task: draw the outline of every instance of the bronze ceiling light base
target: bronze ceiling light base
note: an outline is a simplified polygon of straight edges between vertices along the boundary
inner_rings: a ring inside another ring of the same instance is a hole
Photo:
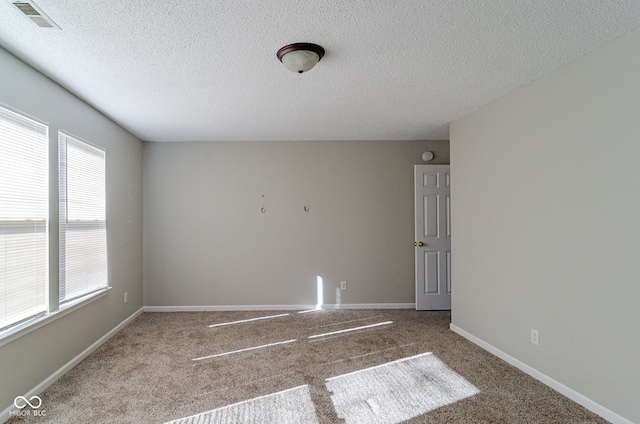
[[[324,48],[318,45],[310,43],[293,43],[280,48],[277,53],[278,58],[287,68],[293,72],[300,73],[306,72],[313,68],[322,58],[324,56],[325,52]]]

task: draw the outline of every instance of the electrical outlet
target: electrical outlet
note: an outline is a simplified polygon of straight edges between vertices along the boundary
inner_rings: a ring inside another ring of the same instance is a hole
[[[126,304],[128,301],[128,292],[125,292],[124,295],[124,303]]]
[[[537,330],[531,329],[531,342],[536,345],[539,345],[539,333]]]
[[[347,290],[347,282],[345,281],[341,281],[341,290]]]

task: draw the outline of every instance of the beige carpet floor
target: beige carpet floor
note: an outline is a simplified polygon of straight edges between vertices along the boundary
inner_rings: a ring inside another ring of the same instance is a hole
[[[347,310],[300,313],[288,311],[161,313],[144,313],[40,395],[47,417],[13,417],[8,422],[59,423],[289,423],[527,423],[605,423],[603,419],[452,332],[449,312],[420,312],[409,310]]]

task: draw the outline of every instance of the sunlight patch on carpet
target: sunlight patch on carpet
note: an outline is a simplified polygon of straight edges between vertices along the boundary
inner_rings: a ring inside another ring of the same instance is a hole
[[[281,314],[265,316],[264,316],[253,318],[234,321],[215,324],[209,325],[208,328],[212,328],[232,325],[244,323],[264,320],[288,316],[291,315],[288,313],[285,313]]]
[[[387,322],[382,322],[374,324],[364,326],[354,327],[346,329],[325,333],[308,336],[309,340],[310,339],[325,337],[340,334],[367,329],[383,326],[389,325],[393,323],[393,321],[385,321]]]
[[[287,344],[297,341],[297,339],[292,339],[284,341],[271,343],[263,345],[246,348],[232,351],[216,354],[206,356],[197,358],[193,358],[192,361],[199,361],[233,354],[251,351],[265,348]]]
[[[244,423],[266,423],[293,424],[305,423],[318,424],[314,405],[312,401],[308,385],[302,385],[291,389],[259,397],[195,415],[171,421],[165,424],[221,424]]]
[[[375,423],[388,424],[401,422],[435,409],[461,400],[479,393],[478,389],[452,370],[432,353],[425,353],[374,367],[326,379],[324,384],[331,393],[331,398],[338,416],[345,420],[346,424],[364,423],[371,424]]]

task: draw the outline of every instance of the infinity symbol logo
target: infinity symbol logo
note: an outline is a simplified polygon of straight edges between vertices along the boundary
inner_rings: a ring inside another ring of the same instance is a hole
[[[22,409],[29,405],[31,408],[36,409],[40,408],[42,404],[42,402],[41,398],[37,396],[33,396],[28,400],[23,396],[17,396],[14,401],[14,404],[17,408]],[[20,401],[24,402],[21,406],[18,402]],[[29,401],[34,401],[36,402],[32,403]]]

